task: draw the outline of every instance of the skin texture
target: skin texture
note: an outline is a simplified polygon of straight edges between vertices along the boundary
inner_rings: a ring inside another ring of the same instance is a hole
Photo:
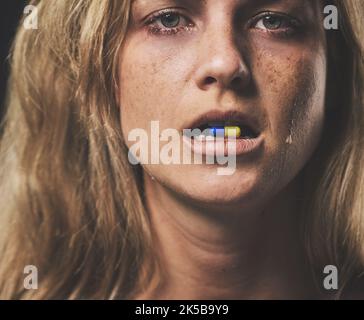
[[[156,290],[145,291],[141,298],[284,298],[311,298],[316,297],[304,260],[298,236],[298,216],[300,185],[300,172],[319,145],[324,120],[326,80],[326,42],[318,3],[298,0],[268,1],[209,0],[203,1],[136,0],[133,5],[130,29],[120,54],[120,94],[121,122],[126,143],[129,147],[134,143],[127,141],[128,133],[136,127],[150,131],[150,120],[160,120],[160,130],[174,128],[180,131],[200,115],[212,110],[228,111],[237,110],[254,115],[261,122],[264,145],[261,151],[255,154],[238,156],[236,172],[230,177],[216,175],[216,165],[144,165],[146,201],[156,236],[156,247],[165,268],[164,276],[160,278],[162,285]],[[298,20],[303,25],[295,33],[285,24],[277,30],[269,30],[256,18],[258,13],[269,11],[286,14]],[[159,32],[157,27],[164,27],[160,19],[150,24],[146,22],[153,12],[175,7],[182,16],[178,31]]]

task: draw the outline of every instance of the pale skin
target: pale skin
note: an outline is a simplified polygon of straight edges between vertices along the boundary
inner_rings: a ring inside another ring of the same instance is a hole
[[[269,1],[245,0],[180,0],[135,0],[132,9],[132,19],[126,40],[120,53],[120,102],[123,133],[127,144],[128,132],[135,128],[143,128],[148,131],[151,120],[159,120],[161,129],[172,128],[181,130],[198,115],[216,109],[224,111],[235,110],[254,113],[263,125],[264,147],[262,152],[255,156],[243,155],[238,158],[236,172],[230,177],[216,175],[216,166],[206,165],[143,165],[147,208],[156,237],[155,249],[162,261],[163,273],[157,276],[162,286],[143,291],[136,299],[231,299],[260,298],[291,299],[321,298],[312,281],[299,237],[299,213],[301,189],[300,173],[318,147],[324,122],[327,65],[326,56],[326,41],[318,2],[295,0]],[[172,9],[172,16],[149,20],[152,14],[165,9]],[[263,22],[262,14],[276,18]]]

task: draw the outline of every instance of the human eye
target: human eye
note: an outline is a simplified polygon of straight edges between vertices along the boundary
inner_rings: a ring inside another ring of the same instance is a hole
[[[165,9],[152,14],[153,15],[147,19],[146,23],[149,33],[156,35],[173,35],[185,31],[189,31],[194,26],[191,20],[177,10],[175,9]]]
[[[290,16],[290,15],[284,13],[268,12],[264,12],[259,14],[254,17],[251,24],[251,28],[259,31],[268,32],[274,35],[283,36],[291,36],[297,33],[301,30],[302,25],[299,20]]]

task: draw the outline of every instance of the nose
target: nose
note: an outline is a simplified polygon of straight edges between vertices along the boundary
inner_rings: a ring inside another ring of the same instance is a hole
[[[243,54],[235,42],[231,31],[221,31],[222,27],[211,34],[207,34],[201,42],[199,50],[199,62],[195,77],[197,86],[202,90],[208,90],[214,87],[218,87],[220,90],[229,88],[234,89],[243,88],[250,80],[250,72],[246,63],[243,58]]]

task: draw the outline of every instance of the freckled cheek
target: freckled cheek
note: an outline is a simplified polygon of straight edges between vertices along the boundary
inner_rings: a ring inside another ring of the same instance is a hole
[[[270,135],[277,143],[277,139],[283,140],[289,135],[292,123],[292,118],[296,116],[298,111],[296,108],[300,108],[299,112],[303,115],[306,113],[304,109],[309,110],[312,99],[309,95],[316,94],[311,90],[312,82],[315,78],[313,73],[307,70],[312,70],[313,63],[310,59],[306,59],[301,56],[287,55],[281,55],[272,57],[260,57],[259,62],[256,66],[254,72],[260,96],[260,104],[267,116],[269,124]]]
[[[174,102],[177,98],[173,96],[178,89],[171,80],[170,73],[174,73],[169,66],[167,69],[167,63],[163,58],[153,57],[153,59],[147,55],[133,54],[134,50],[130,55],[124,56],[120,69],[120,100],[122,123],[124,134],[134,128],[141,128],[149,130],[151,120],[159,120],[162,127],[171,121],[172,116],[171,111],[174,107]]]
[[[183,110],[182,105],[186,74],[186,63],[181,57],[181,53],[175,53],[170,50],[165,51],[158,51],[144,48],[132,49],[129,54],[124,56],[123,62],[120,69],[121,79],[120,99],[121,103],[124,107],[121,111],[122,123],[124,134],[134,128],[142,128],[149,130],[151,120],[158,120],[160,125],[161,130],[168,128],[179,128],[178,121]]]

